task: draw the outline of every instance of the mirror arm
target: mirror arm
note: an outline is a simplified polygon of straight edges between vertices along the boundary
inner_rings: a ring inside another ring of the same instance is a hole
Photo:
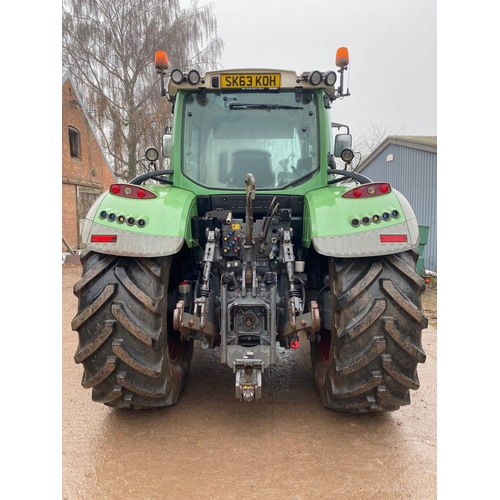
[[[328,184],[330,184],[343,181],[347,178],[351,178],[357,181],[361,184],[365,184],[373,182],[372,180],[361,174],[354,172],[345,170],[333,169],[328,169],[327,174],[339,175],[342,177],[338,179],[333,179],[328,181]]]

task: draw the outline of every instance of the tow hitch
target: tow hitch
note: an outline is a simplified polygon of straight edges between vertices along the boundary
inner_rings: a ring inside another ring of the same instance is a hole
[[[244,354],[244,359],[236,359],[233,363],[233,372],[236,373],[235,387],[236,391],[236,398],[242,401],[247,402],[256,401],[261,398],[262,390],[262,374],[264,370],[264,363],[262,360],[253,358],[254,353],[250,350],[246,350]]]

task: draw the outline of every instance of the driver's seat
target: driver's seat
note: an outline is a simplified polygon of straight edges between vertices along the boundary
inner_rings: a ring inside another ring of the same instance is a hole
[[[241,150],[233,153],[232,164],[232,168],[228,177],[227,187],[241,188],[245,188],[245,178],[247,173],[252,173],[255,179],[256,185],[256,189],[270,189],[275,187],[275,175],[272,170],[271,153],[261,150]]]

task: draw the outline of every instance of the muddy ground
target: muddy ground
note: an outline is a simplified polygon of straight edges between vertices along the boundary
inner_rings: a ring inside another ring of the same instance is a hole
[[[189,382],[181,400],[176,406],[154,411],[119,411],[91,402],[91,391],[81,388],[82,367],[72,361],[78,341],[70,325],[78,303],[71,289],[81,274],[81,266],[62,266],[62,499],[128,499],[135,500],[186,499],[433,499],[437,497],[436,372],[436,286],[429,286],[423,301],[432,326],[423,332],[423,344],[428,360],[419,368],[420,389],[412,394],[412,404],[387,414],[352,415],[335,412],[322,407],[313,384],[308,343],[303,341],[298,351],[282,351],[278,363],[264,374],[262,399],[256,404],[239,403],[234,396],[234,376],[229,368],[221,365],[214,350],[202,350],[196,344]]]

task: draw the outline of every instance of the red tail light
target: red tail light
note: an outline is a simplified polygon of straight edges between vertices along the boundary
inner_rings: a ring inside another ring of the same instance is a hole
[[[371,183],[362,185],[348,191],[341,196],[347,198],[367,198],[387,194],[391,192],[391,188],[390,184],[386,183]]]
[[[150,191],[138,186],[127,184],[112,184],[110,187],[109,192],[115,195],[130,198],[143,199],[147,199],[156,198],[156,195]]]

